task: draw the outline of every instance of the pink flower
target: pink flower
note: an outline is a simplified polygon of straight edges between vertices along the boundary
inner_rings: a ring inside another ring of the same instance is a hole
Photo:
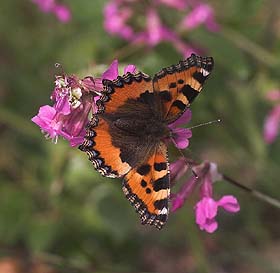
[[[213,182],[216,180],[220,180],[221,176],[218,172],[216,164],[206,162],[205,164],[206,168],[208,168],[201,178],[202,179],[202,183],[200,191],[201,196],[201,200],[196,204],[195,208],[196,222],[199,226],[201,230],[204,230],[210,233],[212,233],[218,228],[218,224],[215,218],[216,218],[218,211],[219,206],[223,208],[228,212],[235,213],[239,211],[240,207],[236,198],[230,195],[223,196],[222,198],[216,201],[212,198],[213,194]]]
[[[176,147],[180,149],[184,149],[188,147],[189,143],[189,141],[188,139],[192,137],[192,133],[190,129],[182,128],[181,128],[177,126],[185,124],[189,122],[191,118],[191,111],[190,109],[186,109],[186,110],[180,118],[174,122],[168,125],[172,132],[172,136],[175,143]]]
[[[72,76],[62,75],[64,76],[56,76],[55,87],[51,97],[54,103],[53,107],[46,105],[41,107],[38,114],[31,120],[40,127],[43,132],[45,132],[47,137],[53,139],[56,144],[59,135],[61,136],[69,141],[71,146],[76,146],[82,143],[85,132],[85,127],[88,122],[88,118],[90,111],[95,111],[95,104],[94,97],[96,97],[94,79],[90,77],[87,77],[81,80],[74,75]]]
[[[279,133],[280,121],[280,91],[276,90],[275,90],[268,92],[267,97],[268,100],[278,102],[278,104],[272,108],[272,109],[267,116],[264,123],[264,128],[263,132],[264,138],[265,141],[270,144],[271,143],[276,139]]]
[[[76,146],[82,143],[85,133],[85,126],[88,121],[88,115],[92,107],[92,103],[89,101],[83,103],[76,109],[71,110],[69,114],[65,115],[58,111],[53,107],[47,105],[40,107],[39,112],[36,116],[31,119],[32,121],[40,127],[42,131],[46,133],[46,137],[52,139],[56,143],[59,135],[63,137],[69,141],[71,146]]]
[[[132,16],[132,10],[128,7],[126,6],[122,9],[117,1],[112,1],[107,4],[106,5],[104,9],[104,27],[107,32],[112,34],[116,34],[123,38],[123,39],[130,40],[133,38],[134,32],[132,28],[127,24],[127,20]]]
[[[270,144],[271,143],[275,140],[279,133],[280,119],[280,105],[277,105],[271,110],[265,120],[264,127],[264,138],[266,142]]]
[[[216,201],[212,198],[208,197],[204,197],[197,203],[195,208],[196,218],[196,222],[199,226],[201,230],[204,230],[210,233],[212,233],[218,228],[218,224],[215,218],[216,217],[218,212],[218,208],[221,207],[225,210],[229,212],[234,213],[238,212],[240,209],[240,207],[236,198],[230,195],[227,195]]]
[[[35,4],[36,4],[41,11],[45,13],[53,13],[57,18],[60,22],[64,23],[68,23],[71,19],[71,12],[69,8],[65,5],[58,4],[57,5],[56,0],[30,0]]]
[[[188,14],[184,17],[181,23],[181,26],[186,28],[190,30],[195,28],[204,23],[206,27],[211,31],[217,31],[219,30],[219,26],[215,20],[214,17],[214,11],[212,7],[210,5],[206,4],[199,4]]]
[[[55,0],[32,0],[33,3],[37,5],[40,10],[45,13],[48,13],[52,11],[54,6],[55,6]]]
[[[96,103],[103,90],[102,79],[108,79],[112,80],[118,77],[118,62],[116,59],[103,74],[101,78],[94,78],[90,76],[80,79],[76,75],[67,76],[69,75],[56,76],[55,87],[52,93],[51,98],[54,103],[53,107],[46,105],[41,107],[38,114],[31,120],[40,127],[47,137],[53,139],[56,144],[59,135],[69,141],[71,146],[76,146],[82,143],[86,132],[85,128],[89,120],[89,112],[96,113],[97,108]],[[124,68],[125,73],[130,72],[135,74],[136,68],[134,65],[129,65]]]
[[[57,140],[57,136],[61,133],[60,132],[62,125],[62,123],[58,121],[57,116],[57,111],[52,107],[48,105],[47,105],[40,107],[38,115],[34,116],[31,120],[35,123],[47,134],[46,136],[53,139]]]
[[[139,1],[129,0],[112,0],[104,7],[104,27],[107,32],[118,36],[126,40],[136,44],[143,44],[152,47],[156,46],[162,42],[167,42],[172,43],[176,50],[181,53],[184,57],[188,57],[191,53],[198,52],[186,43],[180,36],[177,29],[172,29],[170,25],[167,24],[165,18],[160,15],[159,11],[163,5],[166,10],[171,8],[175,9],[178,14],[177,18],[181,18],[181,13],[185,13],[191,5],[191,1],[183,0],[157,0],[151,1],[149,5],[140,6]],[[193,28],[198,25],[204,23],[208,29],[217,31],[218,26],[214,19],[214,13],[212,8],[208,5],[204,4],[200,4],[195,6],[193,11],[186,17],[182,24],[184,28],[186,28],[185,23],[188,28]],[[178,22],[173,23],[177,26]]]
[[[56,16],[59,21],[63,23],[68,23],[71,19],[71,12],[67,6],[63,5],[60,5],[58,4],[54,6],[53,11],[53,12]]]
[[[185,0],[160,0],[158,1],[165,5],[179,10],[184,10],[187,6],[187,1]]]

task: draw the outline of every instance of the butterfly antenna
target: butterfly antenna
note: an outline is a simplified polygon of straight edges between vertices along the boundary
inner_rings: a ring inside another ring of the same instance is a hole
[[[216,119],[218,120],[214,120],[207,122],[192,126],[193,127],[189,127],[186,129],[192,129],[207,125],[214,124],[215,123],[219,123],[223,120],[220,119]]]
[[[65,72],[62,65],[59,63],[55,63],[54,67],[55,65],[55,68],[60,69],[60,72],[61,70],[63,77],[65,74]]]
[[[197,174],[192,167],[193,166],[187,159],[184,154],[182,150],[178,148],[174,139],[174,138],[171,137],[171,139],[173,143],[182,157],[183,157],[186,164],[191,170],[194,177],[197,179],[199,178]]]

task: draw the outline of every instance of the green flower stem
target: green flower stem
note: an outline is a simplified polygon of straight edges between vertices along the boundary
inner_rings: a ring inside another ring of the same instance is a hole
[[[249,193],[258,199],[271,205],[279,209],[280,209],[280,201],[265,194],[261,192],[254,189],[252,189],[246,186],[231,178],[226,175],[223,174],[223,179],[228,182]]]

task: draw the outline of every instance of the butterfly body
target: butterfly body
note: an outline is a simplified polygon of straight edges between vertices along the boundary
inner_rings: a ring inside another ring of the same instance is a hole
[[[136,74],[127,73],[122,77],[118,77],[115,81],[103,80],[104,92],[97,103],[98,109],[88,127],[84,143],[80,146],[81,150],[86,151],[95,168],[103,175],[109,177],[123,177],[123,191],[140,216],[142,224],[148,224],[153,225],[160,229],[167,221],[169,209],[168,204],[170,193],[170,182],[166,140],[171,137],[171,131],[168,126],[178,119],[199,93],[203,84],[213,67],[213,59],[209,57],[200,57],[193,54],[190,58],[177,64],[161,70],[152,79],[147,75],[140,72]]]

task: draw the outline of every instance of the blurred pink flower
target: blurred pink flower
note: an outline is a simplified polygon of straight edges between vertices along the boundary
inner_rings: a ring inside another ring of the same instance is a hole
[[[71,13],[68,7],[64,5],[60,5],[58,4],[53,8],[53,12],[56,16],[59,21],[63,23],[68,23],[71,19]]]
[[[132,16],[132,10],[128,7],[121,8],[120,4],[119,6],[119,1],[111,1],[105,6],[104,11],[104,27],[107,32],[111,34],[114,34],[118,35],[124,39],[128,40],[133,39],[134,33],[133,29],[127,24],[127,20]]]
[[[187,7],[188,1],[184,0],[159,0],[157,1],[165,5],[179,10],[183,10]]]
[[[208,4],[199,4],[193,8],[193,10],[184,17],[181,23],[181,26],[186,28],[190,30],[195,28],[203,24],[211,31],[217,31],[219,30],[219,26],[215,20],[214,17],[214,11],[212,7]]]
[[[277,137],[279,133],[280,121],[280,105],[277,105],[270,111],[265,120],[264,125],[264,138],[266,142],[270,144],[270,143],[274,142]]]
[[[149,5],[141,5],[141,1],[131,0],[112,0],[107,3],[104,9],[104,27],[107,32],[118,36],[133,43],[140,43],[148,46],[153,47],[162,42],[167,42],[172,43],[176,50],[186,57],[194,53],[198,53],[198,50],[195,50],[184,41],[176,28],[171,28],[166,22],[165,18],[158,12],[161,6],[165,6],[165,9],[174,9],[178,14],[178,18],[180,18],[181,13],[187,13],[189,8],[190,8],[194,5],[185,0],[154,0],[150,1]],[[214,19],[214,11],[208,4],[196,4],[195,6],[185,18],[182,23],[183,27],[194,28],[201,24],[205,24],[208,29],[214,31],[218,31],[218,25]],[[173,23],[177,26],[178,22]]]
[[[36,4],[41,11],[45,13],[53,13],[57,18],[60,22],[64,23],[68,23],[71,19],[71,13],[70,9],[66,5],[58,4],[57,5],[56,0],[30,0],[35,4]]]
[[[36,4],[41,11],[45,13],[48,13],[52,11],[54,6],[55,6],[55,0],[30,0],[35,4]]]
[[[280,91],[276,90],[274,90],[267,93],[267,100],[279,102],[272,109],[268,114],[266,118],[264,123],[264,127],[263,131],[264,139],[269,144],[275,141],[275,140],[279,134],[280,124]]]

